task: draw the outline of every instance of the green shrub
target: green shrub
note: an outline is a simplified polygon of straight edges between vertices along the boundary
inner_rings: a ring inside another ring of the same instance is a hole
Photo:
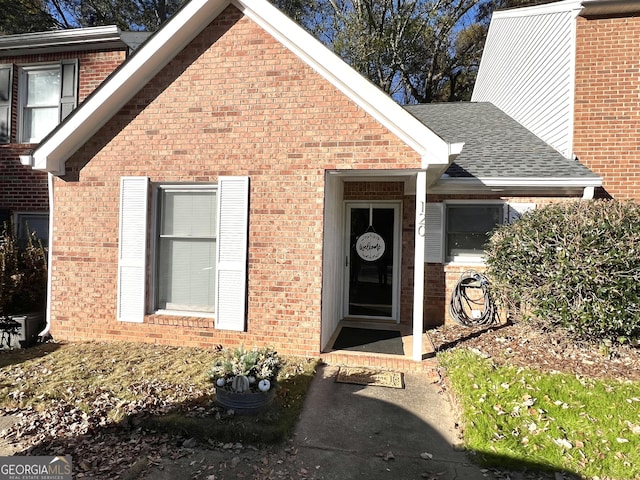
[[[534,318],[546,325],[565,327],[580,337],[598,339],[623,340],[640,336],[640,204],[628,202],[596,200],[592,201],[575,201],[555,204],[530,212],[514,223],[500,227],[491,236],[487,250],[487,274],[491,281],[493,295],[497,302],[508,308],[510,314],[524,318]]]

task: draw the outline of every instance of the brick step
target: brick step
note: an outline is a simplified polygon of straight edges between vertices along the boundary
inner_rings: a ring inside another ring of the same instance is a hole
[[[410,358],[396,355],[373,354],[357,352],[348,352],[343,350],[324,353],[321,356],[322,361],[327,365],[338,366],[347,366],[391,370],[403,372],[426,372],[432,374],[437,375],[438,363],[435,357],[423,359],[422,361],[415,361]]]

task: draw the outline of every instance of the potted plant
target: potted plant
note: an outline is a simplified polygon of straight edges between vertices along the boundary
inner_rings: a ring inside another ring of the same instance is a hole
[[[17,237],[14,226],[10,223],[5,223],[0,235],[0,331],[2,338],[1,346],[15,347],[19,346],[26,347],[34,343],[39,332],[44,327],[47,283],[46,251],[34,234],[28,236],[26,240],[21,243]]]
[[[280,357],[273,349],[269,348],[246,350],[242,346],[234,349],[220,349],[220,355],[215,361],[210,374],[210,378],[215,385],[217,402],[223,406],[237,413],[255,413],[268,405],[274,400],[277,376],[282,364]]]

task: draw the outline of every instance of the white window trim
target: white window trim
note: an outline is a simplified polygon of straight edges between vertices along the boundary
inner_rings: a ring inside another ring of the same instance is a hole
[[[74,81],[73,89],[74,93],[73,104],[74,110],[77,106],[78,100],[79,70],[77,60],[66,59],[61,61],[26,64],[22,64],[18,66],[18,94],[17,117],[17,143],[39,143],[43,138],[25,138],[25,109],[28,108],[27,103],[27,73],[40,70],[45,71],[57,68],[60,73],[60,90],[58,93],[58,100],[55,106],[57,109],[57,126],[63,121],[62,114],[62,108],[64,84],[64,66],[67,64],[75,64]],[[51,105],[47,108],[53,108],[55,105]]]
[[[448,259],[447,254],[448,246],[447,242],[448,232],[448,221],[447,206],[452,205],[483,206],[481,205],[502,205],[503,209],[503,223],[508,222],[508,202],[504,200],[490,200],[475,199],[471,200],[449,200],[443,201],[444,206],[443,211],[443,255],[444,265],[459,265],[482,266],[486,265],[486,259],[484,254],[480,255],[457,255],[452,259]]]
[[[21,65],[19,71],[18,102],[18,135],[19,143],[37,143],[42,139],[36,138],[25,138],[25,128],[24,124],[25,120],[25,111],[28,107],[27,102],[27,80],[29,72],[40,71],[49,71],[58,68],[62,77],[62,65],[59,61],[52,63],[45,63],[29,65]],[[49,108],[57,107],[58,119],[60,116],[60,91],[58,94],[58,103],[55,105],[50,105]]]
[[[157,315],[162,315],[178,317],[193,317],[202,318],[215,319],[216,317],[215,313],[198,311],[177,310],[157,309],[155,310],[151,309],[152,314]],[[155,290],[153,293],[155,294]],[[154,304],[155,307],[155,301]]]
[[[442,211],[442,259],[444,265],[458,265],[481,266],[486,264],[484,255],[473,256],[469,255],[461,255],[457,256],[452,260],[447,260],[446,254],[447,248],[447,205],[503,205],[503,224],[511,222],[516,218],[529,211],[533,210],[538,206],[533,202],[523,202],[503,200],[493,200],[471,199],[469,200],[447,200],[442,202],[443,206]]]
[[[218,185],[214,183],[201,184],[179,183],[152,183],[152,211],[151,230],[153,237],[151,244],[151,264],[150,293],[148,297],[148,311],[158,315],[164,315],[188,317],[208,318],[212,319],[216,319],[216,312],[193,311],[185,310],[159,309],[157,298],[159,287],[157,273],[158,265],[159,237],[158,232],[160,227],[159,220],[160,208],[159,204],[160,192],[164,190],[183,191],[206,190],[214,190],[218,193]]]

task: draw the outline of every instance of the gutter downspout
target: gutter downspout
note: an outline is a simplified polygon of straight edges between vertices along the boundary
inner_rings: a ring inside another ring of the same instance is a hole
[[[593,200],[594,198],[595,191],[595,187],[592,186],[584,187],[582,199],[585,200]]]
[[[45,327],[38,335],[39,338],[44,338],[50,336],[51,316],[51,297],[52,275],[52,257],[53,235],[54,198],[53,185],[53,174],[49,172],[47,173],[48,181],[49,219],[49,237],[47,265],[47,290],[46,313],[46,323]]]

